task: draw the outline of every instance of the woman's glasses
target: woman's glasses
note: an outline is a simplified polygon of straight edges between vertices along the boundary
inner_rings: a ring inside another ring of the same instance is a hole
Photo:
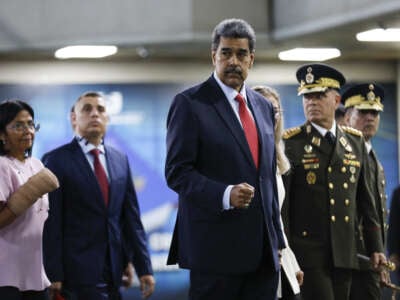
[[[16,122],[8,127],[8,128],[20,133],[24,132],[26,130],[37,132],[40,128],[40,123],[36,124],[32,121],[33,122],[26,122],[28,123],[20,122]]]

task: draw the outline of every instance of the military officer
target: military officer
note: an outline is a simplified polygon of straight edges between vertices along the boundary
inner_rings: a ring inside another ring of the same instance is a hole
[[[365,83],[352,86],[343,93],[342,98],[342,102],[345,107],[345,123],[350,126],[359,130],[363,133],[367,150],[369,167],[367,171],[370,183],[370,187],[375,201],[375,205],[381,229],[381,239],[385,241],[386,200],[385,185],[385,177],[383,168],[377,157],[376,153],[372,148],[371,140],[375,135],[379,127],[380,117],[380,113],[383,109],[384,89],[380,86],[373,83]],[[353,276],[350,299],[355,300],[377,300],[382,298],[379,274],[370,268],[370,264],[360,260],[360,271],[354,272]],[[358,252],[365,256],[366,252],[361,234],[357,234]],[[362,220],[359,220],[359,228],[363,227]]]
[[[285,178],[286,196],[283,213],[289,241],[304,272],[304,281],[301,291],[303,299],[345,300],[349,299],[352,270],[358,267],[357,252],[355,233],[357,213],[357,209],[364,220],[364,236],[367,249],[374,267],[386,262],[384,255],[379,223],[370,191],[367,184],[365,167],[367,156],[363,137],[360,131],[348,127],[337,126],[334,118],[335,110],[340,102],[339,88],[346,82],[344,76],[334,68],[323,64],[309,64],[299,68],[296,75],[299,82],[298,94],[302,95],[304,112],[307,121],[303,126],[288,129],[283,136],[285,141],[286,153],[291,163],[291,170]]]

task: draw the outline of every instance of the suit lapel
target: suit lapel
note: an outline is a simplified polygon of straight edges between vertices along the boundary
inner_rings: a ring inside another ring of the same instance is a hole
[[[243,129],[232,108],[225,96],[225,95],[218,85],[215,80],[211,77],[208,81],[210,90],[205,92],[212,102],[218,114],[227,126],[231,132],[234,138],[239,145],[245,156],[249,162],[255,167],[255,166]]]

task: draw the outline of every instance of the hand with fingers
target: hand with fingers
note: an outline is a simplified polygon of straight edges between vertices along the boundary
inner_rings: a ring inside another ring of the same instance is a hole
[[[254,196],[254,191],[255,191],[254,187],[245,182],[233,186],[230,196],[230,205],[235,208],[240,208],[245,209],[249,207]]]

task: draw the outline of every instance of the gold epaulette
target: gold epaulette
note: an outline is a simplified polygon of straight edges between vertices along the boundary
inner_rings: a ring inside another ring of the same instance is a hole
[[[288,139],[300,133],[302,129],[299,127],[291,127],[293,128],[286,129],[283,134],[283,136],[282,134],[283,139]]]
[[[343,130],[344,131],[353,135],[357,136],[361,136],[363,135],[361,131],[354,128],[353,127],[345,126],[342,125],[341,127]]]

